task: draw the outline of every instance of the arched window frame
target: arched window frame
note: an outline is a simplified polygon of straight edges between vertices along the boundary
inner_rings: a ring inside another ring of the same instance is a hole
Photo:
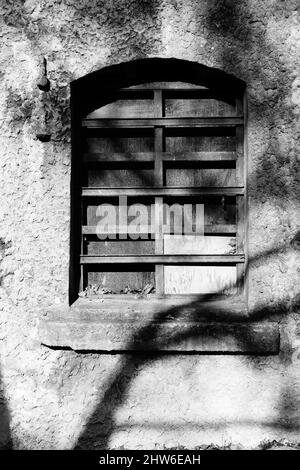
[[[73,83],[72,93],[73,101],[73,184],[72,205],[73,211],[72,230],[71,269],[70,284],[71,302],[76,299],[78,291],[86,288],[85,271],[89,265],[103,263],[104,259],[84,254],[84,242],[92,233],[94,229],[84,226],[82,218],[78,220],[78,209],[74,217],[74,207],[82,206],[83,198],[95,197],[106,194],[126,194],[126,189],[117,191],[96,189],[82,187],[82,164],[86,164],[89,157],[84,157],[81,150],[82,128],[126,127],[131,126],[144,127],[153,126],[155,138],[154,161],[156,186],[160,189],[155,193],[155,204],[162,204],[164,196],[169,190],[163,187],[163,165],[167,158],[166,153],[163,157],[163,131],[168,126],[192,125],[196,121],[196,125],[209,127],[228,126],[235,129],[236,137],[236,186],[231,188],[211,188],[211,194],[232,195],[236,197],[237,214],[236,233],[236,253],[230,256],[204,256],[196,258],[188,255],[177,259],[178,262],[231,262],[237,265],[237,290],[240,295],[245,295],[245,277],[247,258],[246,240],[247,210],[246,194],[247,188],[245,129],[246,114],[245,85],[242,81],[221,71],[185,61],[172,59],[145,59],[145,60],[122,64],[103,69]],[[177,81],[188,82],[193,89],[204,86],[213,91],[235,96],[236,106],[236,116],[192,119],[167,119],[163,114],[163,90],[172,89],[172,83]],[[91,111],[110,102],[121,89],[134,90],[138,87],[145,88],[145,83],[164,81],[163,88],[153,86],[155,114],[152,119],[91,119],[87,117]],[[164,294],[163,268],[165,260],[176,264],[174,256],[167,259],[163,252],[162,243],[158,240],[155,245],[155,263],[156,291],[159,295]],[[149,257],[128,257],[127,262],[149,262]],[[140,190],[132,188],[136,195],[146,195],[148,189]],[[198,188],[199,194],[209,194],[209,188]],[[112,264],[123,260],[111,257],[105,259]],[[191,188],[190,194],[195,193],[195,188]],[[81,265],[80,274],[77,264]],[[186,188],[187,194],[190,188]]]

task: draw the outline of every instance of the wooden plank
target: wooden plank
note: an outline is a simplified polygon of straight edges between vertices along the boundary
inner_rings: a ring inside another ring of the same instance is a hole
[[[155,152],[136,152],[132,153],[128,152],[122,153],[84,153],[83,158],[84,162],[91,163],[97,162],[102,163],[114,162],[118,163],[123,162],[149,162],[154,161],[155,157]]]
[[[87,249],[86,254],[96,256],[115,256],[124,255],[128,256],[145,255],[151,255],[155,254],[155,241],[149,237],[146,239],[138,239],[127,237],[125,240],[115,237],[111,239],[100,240],[97,238],[90,238],[87,245]]]
[[[82,190],[82,197],[118,197],[126,194],[128,197],[135,196],[183,196],[228,195],[243,195],[244,191],[242,187],[232,187],[200,188],[168,187],[138,188],[88,188],[84,187]]]
[[[166,117],[220,117],[227,117],[236,116],[235,104],[233,99],[225,101],[225,97],[218,96],[207,93],[208,94],[199,97],[200,93],[184,93],[186,94],[181,93],[173,94],[173,96],[166,96],[165,103],[165,113]]]
[[[162,157],[163,153],[164,131],[163,127],[155,127],[154,134],[155,164],[154,169],[156,185],[163,186],[164,182],[163,165],[163,161]],[[155,255],[163,255],[163,235],[162,231],[163,227],[163,197],[155,197]],[[164,266],[161,264],[155,264],[155,283],[156,293],[160,295],[164,294]],[[155,118],[163,118],[163,98],[161,90],[154,90],[154,98]]]
[[[245,178],[244,135],[244,125],[236,126],[236,153],[237,157],[236,166],[236,170],[237,184],[245,185]],[[245,229],[246,214],[245,213],[245,197],[237,196],[237,253],[244,253],[245,248],[244,243],[246,234]],[[245,290],[244,286],[245,278],[245,264],[242,264],[237,267],[237,286],[239,294],[243,295]],[[243,97],[241,96],[237,96],[236,101],[236,114],[244,114]]]
[[[245,229],[245,200],[244,196],[237,196],[237,225],[236,244],[236,248],[237,254],[244,253]],[[237,277],[238,293],[242,295],[244,291],[245,264],[244,263],[237,269]]]
[[[245,187],[245,158],[244,145],[245,147],[244,138],[244,125],[236,126],[236,153],[237,157],[236,166],[236,170],[237,184],[241,184]],[[245,239],[246,233],[245,229],[246,219],[246,211],[245,196],[237,196],[237,253],[244,253],[245,247]],[[237,266],[237,286],[239,294],[243,295],[245,291],[245,263]],[[236,98],[236,115],[244,115],[244,106],[243,97],[240,93]]]
[[[236,129],[236,154],[237,158],[236,165],[236,175],[237,183],[243,185],[244,185],[244,130],[243,126],[237,126]]]
[[[83,291],[85,288],[87,279],[85,267],[82,265],[80,265],[80,272],[79,287],[79,291]],[[80,208],[80,214],[81,226],[85,225],[87,223],[86,210],[86,206],[85,202],[81,199]],[[86,238],[85,234],[81,231],[80,248],[80,252],[83,254],[87,254],[87,250],[86,249],[87,247]]]
[[[237,275],[236,266],[229,265],[215,266],[208,265],[196,266],[177,265],[175,266],[165,266],[165,290],[166,294],[210,294],[212,293],[221,294],[224,290],[231,293],[231,294],[236,293],[236,277]]]
[[[155,118],[162,118],[163,116],[163,102],[162,91],[161,89],[159,90],[155,90],[154,93],[154,114]]]
[[[192,161],[215,162],[222,161],[236,161],[236,152],[230,152],[224,151],[218,152],[212,151],[210,152],[185,152],[171,153],[167,152],[162,155],[164,161],[179,161],[177,162]]]
[[[228,233],[235,233],[236,231],[236,225],[205,225],[204,229],[204,233],[206,234],[219,233],[217,234]]]
[[[80,260],[81,264],[150,264],[174,264],[181,263],[185,264],[208,263],[244,263],[244,254],[237,254],[235,255],[146,255],[128,256],[124,255],[114,256],[105,256],[81,255]]]
[[[149,118],[153,116],[153,100],[146,97],[142,99],[138,96],[132,96],[132,99],[127,100],[123,99],[118,99],[121,98],[117,95],[117,100],[111,103],[105,105],[97,109],[90,113],[85,117],[88,119],[103,119],[142,118]]]
[[[154,82],[136,85],[120,88],[120,92],[128,92],[129,97],[132,92],[144,92],[151,90],[162,90],[166,93],[174,92],[175,93],[181,93],[179,92],[188,93],[213,94],[225,96],[235,96],[236,90],[227,88],[221,85],[217,87],[209,88],[203,85],[198,85],[186,82],[176,81],[171,81],[169,82]],[[111,84],[111,81],[108,82]]]
[[[133,92],[149,90],[171,90],[178,91],[182,90],[187,91],[193,91],[197,90],[204,91],[202,90],[208,91],[210,90],[206,87],[193,84],[184,82],[170,82],[153,82],[144,84],[134,85],[130,87],[125,87],[120,89],[120,91],[124,92]]]
[[[84,153],[83,158],[84,162],[91,163],[103,163],[114,162],[118,163],[123,162],[153,162],[158,154],[163,161],[174,161],[179,162],[192,161],[205,162],[234,161],[237,159],[236,152],[229,152],[225,151],[217,152],[212,151],[210,152],[180,152],[176,153],[166,152],[157,152],[114,153]]]
[[[164,251],[163,226],[163,198],[158,196],[155,200],[155,209],[156,213],[155,226],[155,254],[159,256],[159,255],[163,255]],[[161,264],[156,264],[155,269],[156,293],[161,296],[164,292],[164,266]]]
[[[204,234],[213,234],[217,233],[218,234],[229,233],[233,234],[236,233],[236,225],[205,225],[204,230]],[[82,233],[86,235],[95,235],[97,234],[96,230],[96,226],[86,226],[86,225],[82,227]],[[125,234],[130,233],[129,229],[122,231],[122,227],[116,227],[116,231],[112,231],[113,234]],[[141,227],[140,233],[145,234],[151,234],[151,226],[148,227]],[[185,235],[193,235],[195,232],[185,232]],[[134,233],[136,232],[131,232]]]
[[[102,129],[101,132],[95,129],[90,132],[86,133],[85,146],[85,153],[99,153],[104,154],[123,153],[132,154],[130,153],[154,152],[154,137],[153,128],[122,128],[117,131],[114,129]]]
[[[165,183],[166,187],[202,187],[200,188],[209,187],[236,187],[236,172],[235,168],[204,168],[200,165],[191,165],[186,163],[182,163],[179,165],[169,165],[165,170]],[[138,184],[133,185],[138,187]],[[101,186],[100,184],[94,186]]]
[[[163,161],[162,157],[163,153],[162,154],[163,146],[163,128],[161,127],[156,127],[154,132],[155,136],[154,135],[155,143],[155,178],[156,186],[163,186],[164,182],[163,177]]]
[[[185,254],[189,255],[196,254],[202,255],[211,254],[215,255],[220,254],[235,254],[235,237],[225,236],[205,236],[196,234],[192,235],[182,234],[184,235],[164,235],[164,254]]]
[[[210,151],[219,152],[236,152],[236,143],[235,132],[230,131],[236,129],[224,129],[218,128],[210,129],[200,129],[192,128],[188,129],[182,128],[166,128],[165,149],[167,153],[188,152],[206,152]]]
[[[200,128],[215,127],[233,127],[244,124],[243,118],[238,116],[239,117],[223,117],[191,118],[163,118],[121,119],[82,119],[82,126],[88,128],[106,128],[110,129],[115,128],[136,128],[141,127],[145,128],[157,126],[174,127],[196,127]]]
[[[133,235],[138,233],[135,231],[130,231],[130,225],[126,226],[121,225],[117,225],[115,226],[111,225],[110,227],[109,225],[110,234],[115,235],[124,235],[125,233],[126,237],[131,234]],[[97,226],[93,225],[89,226],[86,225],[82,227],[82,232],[86,235],[97,235]],[[139,228],[139,234],[151,234],[151,226],[149,225],[141,225]]]
[[[88,181],[84,186],[92,188],[94,187],[99,188],[103,187],[106,188],[117,188],[121,186],[130,188],[135,187],[151,187],[156,186],[154,178],[154,169],[150,165],[144,164],[137,164],[127,165],[121,164],[120,168],[118,165],[113,166],[107,165],[101,167],[99,166],[91,168],[90,166],[88,169]],[[230,186],[234,186],[235,181],[232,181],[232,184],[227,184]]]
[[[88,273],[88,285],[95,285],[99,287],[110,289],[118,295],[123,295],[120,293],[128,288],[135,290],[141,290],[148,284],[155,285],[155,274],[150,264],[144,265],[123,264],[116,266],[108,264],[105,271],[101,265],[84,265]]]

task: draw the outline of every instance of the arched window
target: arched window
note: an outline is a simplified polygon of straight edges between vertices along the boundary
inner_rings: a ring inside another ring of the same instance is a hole
[[[246,190],[244,136],[245,111],[243,82],[223,72],[193,63],[172,59],[147,59],[106,68],[74,82],[72,86],[73,130],[72,207],[72,240],[71,299],[75,299],[78,291],[87,296],[94,294],[121,296],[135,295],[212,295],[244,293],[246,204]]]

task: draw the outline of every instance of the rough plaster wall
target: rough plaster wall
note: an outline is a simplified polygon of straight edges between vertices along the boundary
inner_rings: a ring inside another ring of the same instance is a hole
[[[144,57],[173,57],[195,61],[233,73],[247,83],[249,107],[249,197],[250,204],[249,251],[251,262],[249,278],[250,305],[254,308],[261,305],[275,306],[280,302],[293,310],[299,289],[299,253],[290,243],[299,228],[299,164],[300,58],[297,50],[300,38],[298,2],[273,0],[260,1],[192,0],[101,0],[2,0],[0,5],[1,21],[0,82],[1,168],[0,243],[0,290],[1,330],[0,335],[1,411],[0,440],[2,446],[13,444],[15,448],[73,448],[88,422],[88,431],[79,441],[79,445],[90,447],[161,447],[215,445],[259,446],[262,441],[288,439],[296,442],[300,423],[299,322],[297,315],[289,315],[282,325],[282,353],[278,356],[263,358],[232,356],[198,356],[138,357],[83,355],[65,351],[52,351],[40,346],[35,333],[39,310],[52,303],[67,303],[69,244],[70,124],[69,82],[104,66]],[[41,55],[46,57],[51,88],[48,94],[39,91],[36,84],[41,65]],[[35,138],[46,119],[51,141],[42,143]],[[92,413],[101,399],[102,403],[97,413]]]

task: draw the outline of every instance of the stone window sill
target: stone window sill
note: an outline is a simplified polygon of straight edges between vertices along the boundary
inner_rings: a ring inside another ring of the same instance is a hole
[[[252,321],[248,314],[245,302],[238,298],[222,298],[211,300],[200,299],[196,296],[171,296],[163,298],[156,297],[137,299],[133,295],[115,296],[104,296],[100,299],[79,299],[70,307],[52,307],[41,313],[38,331],[39,339],[43,345],[55,348],[68,348],[77,351],[97,351],[101,352],[126,351],[160,351],[216,353],[258,354],[265,355],[278,353],[280,340],[278,321]]]

